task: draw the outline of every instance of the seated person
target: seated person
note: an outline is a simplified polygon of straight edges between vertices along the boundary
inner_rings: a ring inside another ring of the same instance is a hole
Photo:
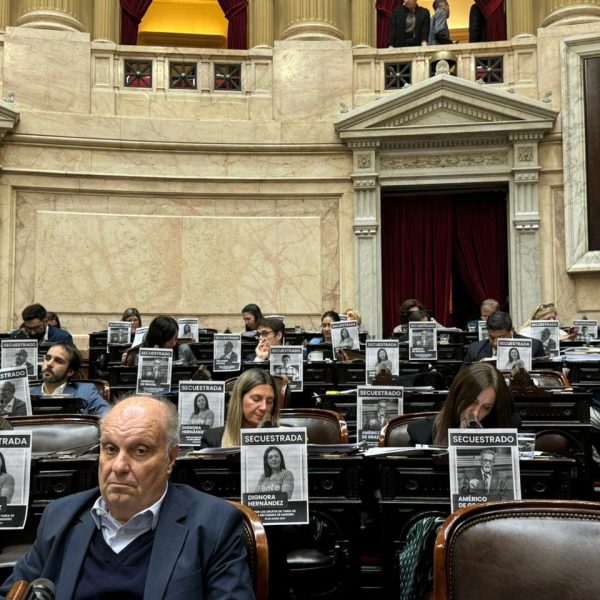
[[[477,427],[490,428],[512,428],[521,426],[521,419],[515,409],[513,398],[502,374],[490,363],[475,363],[463,369],[455,376],[442,409],[435,417],[409,422],[407,431],[413,443],[443,446],[448,446],[448,429]]]
[[[309,340],[308,344],[310,345],[328,343],[326,344],[331,344],[331,323],[340,321],[340,316],[336,311],[330,310],[325,312],[324,312],[321,318],[321,336],[315,337]]]
[[[59,317],[55,312],[47,311],[47,325],[50,327],[55,327],[60,329],[61,327],[60,321]]]
[[[140,347],[132,348],[123,355],[122,363],[132,366],[138,363],[139,348],[169,348],[173,349],[173,364],[186,365],[193,365],[197,364],[195,357],[189,345],[184,343],[178,345],[178,334],[179,328],[177,322],[171,316],[159,315],[152,320],[145,335],[142,343]]]
[[[79,351],[74,345],[64,342],[59,342],[49,348],[42,362],[42,378],[43,382],[41,386],[33,386],[30,391],[35,395],[66,395],[81,399],[85,404],[81,411],[82,414],[92,414],[101,416],[108,412],[110,406],[98,392],[96,386],[92,383],[74,381],[70,379],[80,371],[83,360]]]
[[[357,324],[360,329],[361,323],[362,325],[362,320],[360,312],[357,309],[353,308],[347,308],[344,312],[343,314],[346,315],[347,319],[356,321]]]
[[[497,311],[488,317],[486,323],[488,331],[488,338],[484,340],[471,343],[469,346],[461,368],[485,358],[491,358],[496,355],[497,341],[500,338],[519,338],[523,339],[525,336],[514,333],[512,319],[507,312]],[[540,341],[534,339],[532,346],[532,358],[544,357],[545,353],[543,347]]]
[[[273,426],[279,426],[280,403],[277,383],[267,370],[254,368],[243,372],[236,380],[230,398],[224,427],[218,427],[204,431],[200,448],[231,448],[240,446],[240,429],[245,428],[258,428],[268,423]],[[289,540],[297,530],[297,526],[266,526],[269,549],[269,597],[275,599],[288,598],[289,574],[286,557]]]
[[[519,334],[528,337],[531,335],[530,328],[531,321],[536,320],[554,320],[558,321],[558,315],[556,306],[552,303],[547,304],[541,304],[533,310],[529,318],[519,329]],[[575,339],[578,333],[569,333],[563,329],[559,329],[559,339],[562,341],[571,341]]]
[[[481,303],[480,310],[480,319],[472,320],[467,323],[467,330],[471,332],[478,332],[478,321],[487,321],[488,317],[499,309],[499,301],[490,298],[485,300]]]
[[[260,428],[266,421],[277,427],[279,420],[279,400],[277,384],[271,375],[265,369],[249,369],[241,374],[237,379],[233,388],[229,402],[225,426],[209,429],[204,432],[201,443],[201,448],[214,447],[235,447],[240,446],[240,428]]]
[[[262,318],[258,323],[257,330],[257,334],[259,341],[254,353],[250,353],[246,358],[246,361],[253,362],[263,362],[269,360],[271,347],[284,345],[285,326],[284,322],[279,319],[273,318]]]
[[[137,308],[131,307],[125,310],[122,315],[121,321],[125,321],[131,323],[131,330],[132,336],[136,331],[139,327],[142,327],[142,320],[141,315]]]
[[[405,331],[398,338],[400,342],[409,342],[409,332],[408,323],[413,322],[429,322],[430,318],[428,314],[421,310],[412,310],[408,315],[406,321],[405,327]]]
[[[400,311],[400,324],[396,326],[393,330],[393,334],[399,334],[407,332],[406,323],[408,322],[408,318],[411,312],[421,311],[425,311],[425,308],[422,302],[414,298],[410,298],[405,300],[400,306],[399,313]]]
[[[243,337],[255,338],[258,323],[263,317],[260,307],[256,304],[251,303],[243,307],[242,311],[242,315],[244,322],[244,331],[241,332]]]
[[[176,407],[169,401],[135,396],[124,399],[113,407],[101,424],[98,488],[63,497],[50,503],[42,516],[37,538],[31,550],[17,562],[11,575],[0,588],[0,597],[4,598],[16,580],[31,581],[40,577],[48,578],[56,585],[56,599],[112,598],[116,599],[167,598],[226,598],[230,600],[246,600],[254,598],[243,539],[242,513],[226,501],[184,485],[168,483],[177,456],[179,423]]]
[[[56,327],[48,326],[47,319],[47,310],[40,304],[33,304],[23,308],[22,315],[22,319],[23,323],[21,328],[11,332],[10,338],[14,339],[19,338],[25,338],[36,339],[40,342],[66,342],[73,344],[72,336],[68,331]]]

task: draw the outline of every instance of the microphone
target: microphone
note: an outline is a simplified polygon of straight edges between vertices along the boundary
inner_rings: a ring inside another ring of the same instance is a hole
[[[476,416],[472,413],[467,415],[462,419],[460,424],[460,428],[473,429],[479,429],[483,428],[482,424],[479,421]]]
[[[55,600],[55,587],[54,583],[50,580],[46,578],[38,578],[31,582],[30,586],[33,593],[32,600]]]

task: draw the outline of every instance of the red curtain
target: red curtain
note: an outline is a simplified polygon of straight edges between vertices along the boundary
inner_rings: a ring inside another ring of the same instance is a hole
[[[488,298],[496,298],[503,304],[506,297],[508,264],[506,230],[507,226],[506,207],[506,191],[466,192],[430,196],[386,193],[381,205],[382,239],[383,333],[387,336],[399,322],[399,306],[406,298],[416,298],[423,302],[427,310],[432,310],[437,321],[445,325],[452,326],[452,275],[454,269],[476,305]]]
[[[435,318],[444,325],[450,324],[450,312],[452,292],[452,205],[447,198],[411,198],[404,196],[391,196],[382,203],[382,255],[384,322],[384,335],[388,335],[399,322],[399,306],[406,298],[418,298],[428,310],[433,311]]]
[[[247,12],[248,0],[218,0],[221,7],[225,15],[229,22],[228,29],[228,49],[247,49]]]
[[[487,41],[501,41],[507,39],[506,20],[504,8],[504,0],[475,0],[475,2],[482,12],[486,21]]]
[[[471,298],[479,305],[485,298],[495,298],[504,306],[507,287],[507,273],[508,267],[507,256],[505,192],[487,194],[483,202],[480,197],[463,198],[455,205],[455,221],[454,256],[456,267]]]
[[[388,46],[388,41],[392,12],[396,5],[402,4],[404,0],[376,0],[377,22],[377,48],[384,48]]]
[[[148,8],[153,0],[121,0],[121,44],[132,45],[136,45],[139,25]]]

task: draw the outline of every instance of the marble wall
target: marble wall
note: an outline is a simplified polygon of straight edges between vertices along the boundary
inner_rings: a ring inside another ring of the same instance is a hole
[[[359,106],[373,107],[396,92],[383,91],[383,64],[388,60],[413,59],[418,81],[425,79],[434,49],[407,51],[354,48],[346,41],[282,41],[250,52],[130,47],[92,41],[83,33],[10,28],[0,38],[0,81],[2,97],[13,91],[20,121],[0,145],[0,328],[6,330],[18,324],[22,306],[38,300],[59,313],[84,347],[87,332],[100,328],[128,305],[137,305],[147,318],[163,311],[178,316],[198,315],[206,327],[241,329],[240,308],[247,302],[258,302],[265,311],[288,314],[291,325],[317,326],[322,311],[356,304],[358,281],[373,281],[373,263],[357,260],[360,232],[355,234],[355,196],[352,151],[342,143],[333,123]],[[540,301],[558,301],[564,321],[584,313],[591,317],[599,315],[598,273],[568,273],[564,251],[567,207],[564,197],[562,119],[558,118],[552,131],[539,143]],[[547,103],[548,109],[563,110],[560,49],[562,38],[600,34],[600,26],[590,23],[480,47],[484,55],[505,54],[508,81],[496,88]],[[244,91],[224,94],[213,89],[211,75],[214,62],[242,60]],[[123,58],[154,60],[154,84],[148,91],[123,88]],[[198,61],[199,88],[188,92],[168,90],[168,60]],[[473,47],[456,45],[461,74],[468,79],[473,62]],[[513,274],[525,270],[522,264],[512,264]],[[481,181],[489,181],[490,173],[481,172]],[[433,174],[423,185],[435,185]]]

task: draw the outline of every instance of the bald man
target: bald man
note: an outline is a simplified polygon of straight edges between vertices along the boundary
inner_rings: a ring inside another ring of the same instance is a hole
[[[200,492],[188,486],[169,483],[169,478],[178,452],[178,420],[175,406],[165,400],[134,396],[117,403],[102,421],[100,439],[99,488],[65,497],[50,504],[44,511],[34,546],[16,565],[12,574],[0,589],[1,599],[18,579],[31,581],[39,577],[48,578],[56,584],[56,597],[62,600],[96,600],[120,598],[151,600],[177,598],[247,600],[254,598],[243,545],[241,513],[225,501]]]

